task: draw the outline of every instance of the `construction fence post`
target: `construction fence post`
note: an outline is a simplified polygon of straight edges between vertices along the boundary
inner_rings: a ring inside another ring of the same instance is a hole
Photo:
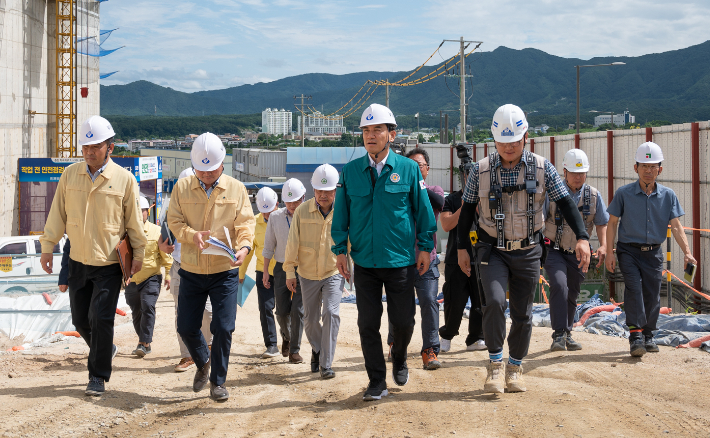
[[[671,260],[672,256],[671,249],[671,230],[670,225],[667,230],[667,260],[666,264],[667,294],[667,306],[670,310],[672,307],[672,295],[671,272]]]

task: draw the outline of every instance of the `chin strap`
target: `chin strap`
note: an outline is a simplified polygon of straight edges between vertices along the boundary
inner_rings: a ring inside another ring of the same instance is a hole
[[[374,159],[376,160],[379,154],[386,150],[389,146],[390,144],[389,140],[385,145],[382,150],[375,154]]]

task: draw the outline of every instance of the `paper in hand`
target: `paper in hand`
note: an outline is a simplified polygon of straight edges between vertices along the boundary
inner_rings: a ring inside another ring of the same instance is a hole
[[[231,238],[228,229],[224,227],[225,234],[228,242],[228,244],[223,243],[223,242],[216,238],[211,236],[207,239],[206,243],[211,244],[201,252],[204,254],[228,256],[232,262],[236,262],[237,259],[234,251],[232,247]]]

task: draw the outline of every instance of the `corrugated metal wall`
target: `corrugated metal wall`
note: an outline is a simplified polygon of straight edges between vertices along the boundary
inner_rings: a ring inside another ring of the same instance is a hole
[[[692,227],[693,209],[700,209],[700,229],[710,229],[710,122],[699,122],[700,134],[700,205],[692,205],[692,169],[691,124],[681,124],[652,128],[652,140],[660,146],[664,154],[663,170],[657,181],[674,190],[685,213],[680,222],[686,227]],[[638,177],[634,170],[635,152],[639,145],[646,141],[646,129],[618,130],[613,132],[613,167],[614,175],[613,188],[615,192],[620,186],[637,181]],[[588,183],[600,190],[606,204],[609,204],[608,187],[609,182],[607,154],[607,133],[603,132],[581,133],[579,144],[590,159],[590,171],[588,175]],[[701,270],[703,290],[707,291],[710,286],[710,233],[704,231],[700,233],[701,257]],[[554,163],[561,174],[564,154],[575,146],[575,134],[554,137]],[[683,253],[673,239],[672,246],[671,271],[682,279],[683,269]],[[552,137],[537,137],[534,146],[535,152],[548,159],[552,158],[550,147]],[[477,159],[484,158],[484,146],[487,145],[489,153],[493,151],[494,142],[476,145]],[[690,245],[693,246],[692,230],[685,230]],[[623,285],[617,285],[617,296],[623,295]],[[595,236],[593,240],[595,247],[598,243]]]

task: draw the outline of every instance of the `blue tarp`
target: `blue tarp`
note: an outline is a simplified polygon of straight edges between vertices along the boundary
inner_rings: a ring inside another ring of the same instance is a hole
[[[251,190],[256,190],[260,189],[264,187],[268,187],[277,190],[281,190],[284,183],[264,182],[244,182],[246,189]]]
[[[104,79],[111,76],[119,71],[115,71],[113,72],[112,72],[104,74],[100,74],[100,79]]]

